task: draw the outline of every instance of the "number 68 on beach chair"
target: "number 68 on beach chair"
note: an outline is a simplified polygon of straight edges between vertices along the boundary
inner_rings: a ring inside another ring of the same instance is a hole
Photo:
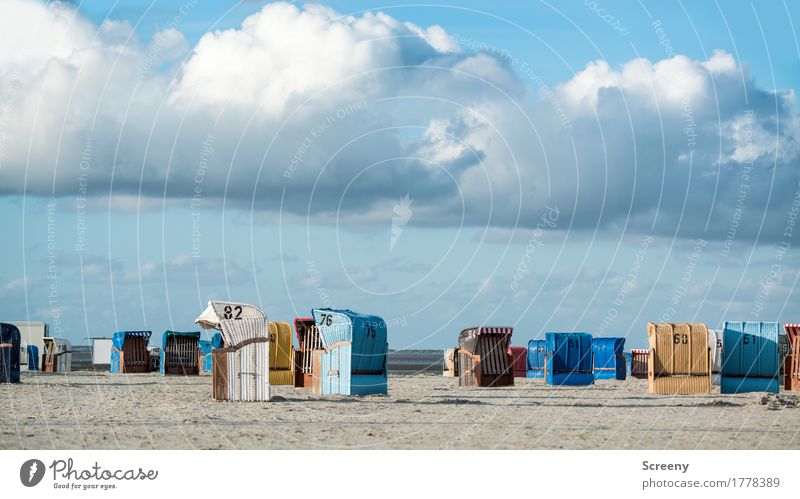
[[[206,329],[218,329],[222,334],[226,347],[213,349],[212,388],[212,397],[216,400],[243,401],[268,401],[270,397],[269,368],[269,345],[268,322],[266,314],[256,306],[242,303],[210,301],[207,308],[194,322]]]

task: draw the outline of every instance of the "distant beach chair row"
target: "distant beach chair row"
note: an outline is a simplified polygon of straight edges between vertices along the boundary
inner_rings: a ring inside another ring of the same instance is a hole
[[[513,386],[515,378],[541,378],[549,385],[592,385],[595,379],[626,379],[626,362],[624,356],[624,338],[593,338],[589,333],[569,332],[547,332],[544,340],[530,340],[527,348],[510,346],[513,327],[487,327],[483,326],[466,329],[459,334],[459,347],[445,350],[444,359],[444,375],[458,377],[460,386]]]
[[[686,394],[709,393],[712,384],[719,384],[721,393],[765,392],[778,393],[780,389],[800,391],[800,324],[786,324],[782,335],[776,322],[725,322],[721,330],[710,330],[703,323],[648,323],[647,330],[649,349],[633,349],[627,361],[622,338],[595,338],[585,332],[548,332],[543,339],[529,340],[527,348],[510,346],[513,328],[480,326],[464,329],[458,336],[458,347],[444,350],[444,375],[458,377],[460,386],[486,387],[513,386],[515,377],[540,378],[548,385],[589,386],[599,379],[624,380],[627,375],[648,380],[648,392],[655,394]],[[164,374],[195,375],[205,371],[212,374],[212,398],[219,400],[269,400],[271,384],[310,388],[314,394],[362,395],[387,393],[387,326],[380,317],[327,308],[313,309],[310,318],[298,318],[293,322],[299,348],[294,350],[290,323],[269,321],[265,313],[256,306],[240,303],[212,301],[195,322],[203,328],[216,330],[211,340],[202,340],[200,332],[164,332],[160,349],[148,350],[151,331],[124,331],[113,334],[110,356],[111,373],[142,373],[157,370]],[[19,382],[20,358],[27,353],[29,366],[39,360],[23,347],[18,327],[0,322],[0,383]],[[68,372],[71,368],[72,347],[67,340],[45,337],[41,363],[44,372]]]
[[[624,352],[624,338],[593,338],[589,333],[573,332],[547,332],[544,340],[530,340],[527,347],[525,378],[543,378],[548,385],[588,386],[598,379],[624,380],[629,369],[633,377],[648,379],[648,392],[655,394],[688,394],[709,393],[712,384],[719,384],[722,394],[753,392],[778,393],[782,384],[785,390],[800,390],[800,324],[786,324],[781,336],[777,322],[725,322],[722,330],[710,330],[703,323],[649,323],[647,327],[649,350],[632,350],[629,365]],[[459,347],[444,350],[444,375],[458,377],[461,386],[513,386],[513,378],[524,376],[519,366],[522,355],[518,348],[509,346],[513,328],[480,327],[463,330],[459,337]]]

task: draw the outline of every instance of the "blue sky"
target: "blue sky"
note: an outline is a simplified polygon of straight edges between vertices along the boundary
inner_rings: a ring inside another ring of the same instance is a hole
[[[460,329],[479,323],[515,326],[514,345],[556,330],[583,330],[605,336],[626,336],[628,348],[644,346],[647,321],[703,321],[716,328],[723,320],[774,320],[797,323],[795,199],[800,191],[800,123],[795,95],[800,78],[800,8],[792,2],[504,2],[498,6],[462,1],[458,6],[323,2],[326,7],[156,0],[152,3],[88,1],[66,6],[11,2],[0,26],[13,50],[0,51],[0,191],[6,243],[0,266],[0,316],[5,320],[40,320],[59,324],[65,337],[77,342],[121,329],[188,330],[208,299],[221,298],[259,303],[275,321],[308,315],[312,307],[329,305],[383,316],[389,324],[391,348],[442,348],[453,344]]]

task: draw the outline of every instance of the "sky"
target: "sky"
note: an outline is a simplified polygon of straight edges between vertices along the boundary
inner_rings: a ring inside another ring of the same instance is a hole
[[[48,321],[52,332],[79,344],[121,330],[189,330],[210,298],[259,304],[273,321],[308,316],[314,307],[347,308],[385,318],[393,349],[444,348],[455,344],[459,330],[476,325],[515,326],[512,343],[520,346],[553,330],[626,337],[626,348],[645,347],[647,321],[703,322],[716,329],[726,320],[800,322],[796,221],[800,208],[800,123],[796,92],[800,82],[800,6],[795,2],[622,2],[602,1],[398,4],[369,2],[88,1],[63,3],[10,0],[0,4],[0,201],[4,240],[0,271],[0,320]]]

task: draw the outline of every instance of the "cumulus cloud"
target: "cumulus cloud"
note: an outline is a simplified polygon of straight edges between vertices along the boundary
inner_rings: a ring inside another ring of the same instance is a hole
[[[0,5],[2,24],[7,43],[0,47],[0,147],[0,193],[75,196],[82,177],[91,196],[189,200],[193,195],[208,207],[223,199],[232,205],[269,213],[284,209],[289,216],[368,221],[382,217],[388,204],[408,193],[413,198],[419,224],[466,224],[495,227],[534,226],[545,206],[557,206],[562,214],[559,228],[596,228],[724,238],[736,210],[743,181],[748,191],[738,236],[781,237],[790,200],[797,189],[800,127],[793,91],[760,88],[740,61],[719,50],[704,62],[678,55],[659,61],[635,59],[616,67],[598,59],[545,95],[538,95],[512,65],[490,53],[462,51],[442,26],[420,27],[378,12],[349,17],[318,5],[269,4],[235,28],[206,33],[191,49],[180,32],[172,28],[160,31],[144,46],[127,23],[108,21],[98,28],[65,5],[10,1]]]

